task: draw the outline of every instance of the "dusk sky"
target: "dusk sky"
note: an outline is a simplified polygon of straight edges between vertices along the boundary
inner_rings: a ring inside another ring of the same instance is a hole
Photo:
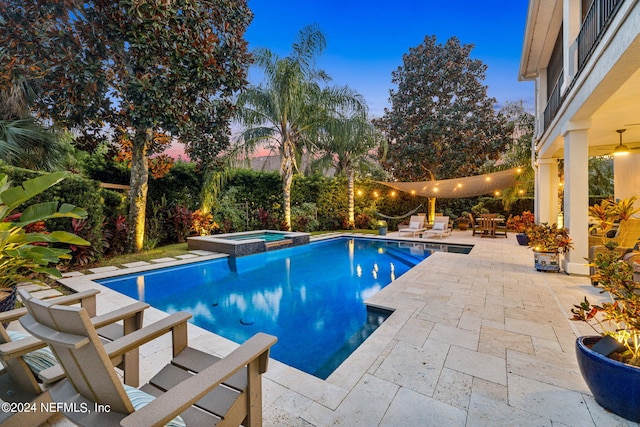
[[[426,35],[435,35],[439,44],[456,35],[463,44],[474,44],[471,57],[479,59],[488,66],[485,83],[489,95],[496,98],[500,104],[509,101],[525,100],[527,106],[532,107],[534,91],[533,82],[519,82],[517,78],[528,2],[524,0],[456,0],[444,1],[422,0],[371,1],[351,0],[249,0],[249,5],[255,16],[245,36],[251,48],[266,47],[285,57],[300,28],[311,23],[317,23],[327,38],[327,47],[317,64],[332,77],[334,84],[347,85],[360,93],[366,98],[372,116],[381,116],[388,105],[389,90],[393,87],[390,73],[402,65],[402,56],[412,47],[420,45]]]

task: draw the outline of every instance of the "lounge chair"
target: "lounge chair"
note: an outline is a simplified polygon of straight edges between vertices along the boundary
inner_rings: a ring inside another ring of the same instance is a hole
[[[432,236],[438,235],[441,239],[445,236],[451,236],[451,229],[449,226],[449,216],[436,216],[431,229],[424,231],[423,238],[425,238],[428,236]]]
[[[85,309],[77,307],[64,307],[26,296],[25,302],[30,314],[21,318],[20,322],[27,331],[48,343],[62,365],[67,377],[50,388],[52,400],[67,404],[62,408],[71,410],[64,415],[76,424],[84,426],[114,425],[127,426],[153,426],[171,423],[175,425],[235,425],[258,426],[262,424],[261,374],[266,372],[270,347],[276,342],[277,338],[261,333],[257,334],[222,360],[187,346],[187,320],[192,316],[181,311],[103,346]],[[126,388],[120,381],[110,361],[114,357],[127,352],[170,332],[172,337],[173,360],[140,389]],[[73,411],[73,407],[88,407],[89,411]],[[95,409],[109,408],[101,413]]]
[[[424,223],[427,216],[420,216],[416,215],[410,217],[410,222],[407,228],[398,229],[399,236],[402,236],[403,233],[411,234],[413,238],[416,237],[416,234],[420,234],[427,229],[424,227]]]
[[[51,402],[48,386],[64,377],[64,372],[59,366],[53,354],[43,341],[20,332],[5,329],[4,324],[9,324],[27,314],[26,307],[0,313],[0,360],[3,368],[0,372],[0,400],[10,403],[32,403],[37,411],[0,412],[0,424],[4,427],[34,425],[39,425],[57,413],[41,411],[41,405]],[[103,332],[112,336],[125,333],[130,329],[135,329],[142,320],[142,312],[149,304],[137,303],[104,316],[96,317],[96,295],[99,290],[90,290],[49,300],[60,305],[80,304],[93,317],[92,321],[99,327],[108,327]],[[126,373],[133,370],[125,368],[133,366],[137,370],[137,353],[133,353],[115,360],[125,371],[125,375],[130,383],[138,381],[137,373],[133,376]],[[118,326],[117,321],[125,321]],[[114,325],[113,329],[107,325]]]

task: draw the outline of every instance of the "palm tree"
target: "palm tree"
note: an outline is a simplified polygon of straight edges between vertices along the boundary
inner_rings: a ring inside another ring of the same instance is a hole
[[[28,83],[22,79],[18,79],[0,92],[0,159],[9,164],[29,169],[51,171],[56,169],[63,151],[60,146],[56,134],[43,127],[34,117],[29,114],[29,106],[35,95]]]
[[[282,178],[284,214],[287,226],[291,229],[291,185],[294,172],[297,168],[296,158],[303,146],[309,149],[314,147],[323,124],[332,116],[333,112],[346,108],[363,108],[363,100],[346,87],[321,86],[330,79],[322,70],[317,70],[314,65],[316,56],[324,50],[326,43],[324,35],[314,26],[307,26],[300,30],[289,56],[281,58],[268,49],[259,49],[253,53],[256,64],[264,72],[264,82],[258,86],[253,86],[238,96],[238,121],[247,128],[242,133],[242,146],[245,155],[252,153],[260,146],[267,146],[278,151],[281,157],[280,171]]]
[[[367,118],[366,111],[354,111],[348,114],[341,114],[328,121],[324,127],[325,132],[320,144],[325,153],[321,160],[328,161],[334,164],[336,171],[335,175],[346,175],[348,179],[348,218],[350,226],[354,226],[355,212],[354,204],[355,195],[354,188],[355,172],[359,167],[371,164],[373,150],[385,142],[381,135]]]

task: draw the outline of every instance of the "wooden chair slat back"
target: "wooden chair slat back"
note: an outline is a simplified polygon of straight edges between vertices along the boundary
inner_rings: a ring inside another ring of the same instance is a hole
[[[79,394],[90,401],[109,406],[112,411],[124,414],[132,413],[134,409],[91,322],[89,315],[84,308],[52,305],[35,298],[23,300],[31,314],[20,321],[30,333],[46,342],[53,351],[71,383]]]

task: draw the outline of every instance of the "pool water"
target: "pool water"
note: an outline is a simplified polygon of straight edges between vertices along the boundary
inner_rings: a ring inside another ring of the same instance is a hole
[[[271,356],[284,363],[324,379],[345,359],[385,320],[389,313],[368,309],[363,302],[435,251],[426,244],[412,244],[374,239],[335,238],[301,246],[236,258],[225,258],[100,280],[101,284],[167,312],[186,311],[192,313],[194,324],[239,343],[243,342],[259,331],[278,336],[278,343],[271,349]]]

